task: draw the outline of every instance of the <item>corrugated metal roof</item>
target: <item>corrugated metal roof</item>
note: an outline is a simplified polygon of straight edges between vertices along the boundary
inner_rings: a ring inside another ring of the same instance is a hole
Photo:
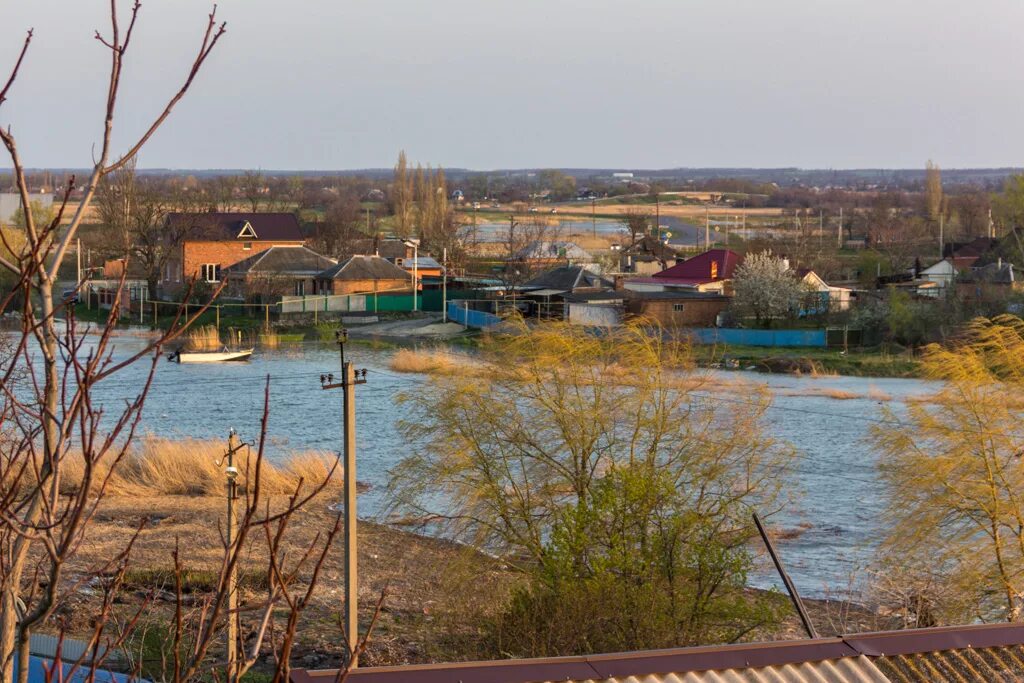
[[[969,681],[1024,681],[1024,624],[988,625],[923,629],[852,635],[836,638],[673,649],[584,656],[369,668],[352,671],[349,680],[360,683],[398,683],[405,680],[420,683],[890,683],[965,683]],[[337,671],[308,671],[292,670],[291,683],[331,683]]]
[[[922,681],[937,683],[961,683],[965,681],[1024,681],[1024,648],[1016,647],[970,648],[878,658],[875,663],[892,683],[915,683]]]

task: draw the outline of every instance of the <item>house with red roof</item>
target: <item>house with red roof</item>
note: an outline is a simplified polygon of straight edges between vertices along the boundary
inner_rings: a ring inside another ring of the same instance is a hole
[[[731,294],[731,282],[737,267],[742,261],[742,255],[728,249],[712,249],[647,277],[630,279],[624,283],[625,287],[634,291],[656,292],[682,290],[726,294]]]

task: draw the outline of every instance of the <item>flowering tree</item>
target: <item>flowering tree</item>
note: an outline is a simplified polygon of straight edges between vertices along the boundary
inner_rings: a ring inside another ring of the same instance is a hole
[[[735,274],[733,307],[739,316],[755,318],[757,326],[769,327],[774,319],[789,317],[797,312],[807,292],[806,288],[794,272],[790,268],[787,260],[773,255],[770,249],[760,253],[747,255]]]

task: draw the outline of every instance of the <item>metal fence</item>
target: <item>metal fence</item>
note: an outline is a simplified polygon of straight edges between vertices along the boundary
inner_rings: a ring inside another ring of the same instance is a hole
[[[826,329],[806,329],[772,330],[720,328],[694,328],[685,331],[694,343],[705,344],[719,344],[766,347],[826,347]]]
[[[448,303],[448,319],[452,321],[468,327],[479,329],[484,329],[501,323],[501,318],[493,314],[488,312],[470,309],[468,306],[468,301],[456,301]]]

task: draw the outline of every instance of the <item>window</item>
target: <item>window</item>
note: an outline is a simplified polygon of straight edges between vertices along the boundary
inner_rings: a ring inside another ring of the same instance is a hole
[[[257,236],[250,222],[248,221],[244,221],[241,229],[237,237],[240,238],[248,237],[251,238],[256,238]]]
[[[684,304],[682,303],[674,303],[673,306],[673,312],[680,312],[684,311]]]
[[[243,245],[243,250],[251,250],[252,248],[252,242],[244,242]]]
[[[214,264],[204,264],[201,266],[200,275],[202,280],[209,283],[216,283],[220,282],[221,272],[221,268],[219,264]]]
[[[403,266],[404,260],[403,258],[395,258],[394,261],[395,265],[400,267]]]
[[[297,280],[295,283],[295,296],[305,296],[305,280]]]

